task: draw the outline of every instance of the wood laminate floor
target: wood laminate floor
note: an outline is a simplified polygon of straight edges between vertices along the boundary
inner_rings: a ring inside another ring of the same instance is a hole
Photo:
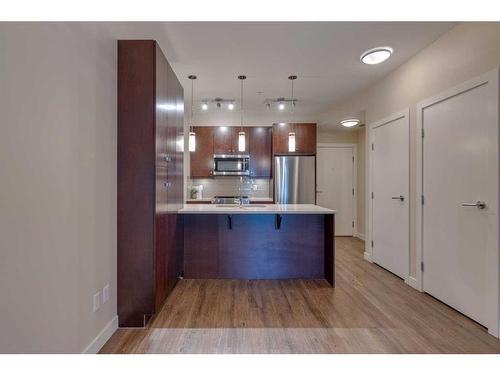
[[[347,237],[338,237],[336,241],[337,286],[334,290],[323,280],[250,281],[238,280],[181,280],[159,313],[146,329],[118,329],[102,349],[100,353],[500,353],[500,341],[487,333],[486,329],[428,295],[414,290],[397,277],[378,266],[363,260],[363,241]]]

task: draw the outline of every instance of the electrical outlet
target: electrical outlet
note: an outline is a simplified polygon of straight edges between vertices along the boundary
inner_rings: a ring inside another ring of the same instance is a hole
[[[99,290],[93,297],[93,312],[95,312],[99,309],[101,302],[101,293]]]
[[[109,299],[109,295],[110,287],[108,283],[103,289],[102,292],[102,304],[106,303]]]

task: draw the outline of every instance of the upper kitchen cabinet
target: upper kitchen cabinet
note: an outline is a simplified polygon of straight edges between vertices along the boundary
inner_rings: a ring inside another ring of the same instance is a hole
[[[213,177],[213,156],[215,152],[214,147],[214,127],[194,127],[193,130],[196,135],[196,149],[194,152],[190,152],[190,178],[200,178]]]
[[[246,129],[248,132],[248,137],[245,138],[249,140],[250,166],[250,173],[251,177],[262,178],[271,178],[272,152],[272,127],[252,127]]]
[[[312,123],[288,123],[284,124],[282,123],[273,125],[273,154],[286,154],[309,155],[316,155],[317,140],[316,124]],[[296,148],[295,152],[289,152],[288,143],[290,132],[295,132],[295,136]]]
[[[214,127],[214,154],[235,154],[248,153],[249,145],[249,139],[248,128],[232,127],[220,126],[222,127]],[[238,144],[238,135],[240,131],[245,132],[245,151],[239,151]]]

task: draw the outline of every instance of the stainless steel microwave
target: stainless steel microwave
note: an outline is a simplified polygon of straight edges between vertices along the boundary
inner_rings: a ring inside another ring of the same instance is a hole
[[[240,155],[218,154],[214,154],[214,175],[225,176],[246,176],[250,175],[249,166],[249,155]]]

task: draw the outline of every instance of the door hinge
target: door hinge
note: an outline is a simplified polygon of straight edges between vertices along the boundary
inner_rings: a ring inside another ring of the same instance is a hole
[[[424,264],[422,261],[420,265],[421,271],[422,272],[424,272]]]
[[[374,145],[372,142],[371,146],[372,152],[374,149]]]
[[[354,164],[354,160],[355,160],[353,155],[352,157],[352,161]]]
[[[371,245],[372,249],[374,246],[374,242],[375,241],[371,240]]]
[[[371,199],[374,199],[374,192],[371,192]]]
[[[352,221],[352,228],[354,228],[354,221]]]
[[[424,138],[424,130],[422,127],[421,132],[421,137]]]
[[[424,195],[421,195],[421,204],[424,205],[425,199],[424,200]]]
[[[352,195],[356,194],[354,192],[354,188],[352,188]]]

